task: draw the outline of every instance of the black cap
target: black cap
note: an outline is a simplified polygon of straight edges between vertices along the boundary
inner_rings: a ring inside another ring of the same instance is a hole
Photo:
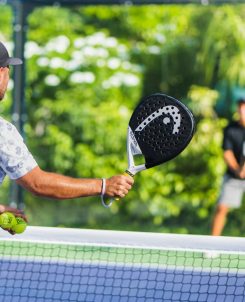
[[[10,57],[6,48],[2,42],[0,42],[0,67],[7,67],[9,65],[18,65],[22,64],[22,60],[18,58],[16,58]]]
[[[240,98],[239,98],[237,102],[238,106],[243,105],[241,104],[245,104],[245,96]]]

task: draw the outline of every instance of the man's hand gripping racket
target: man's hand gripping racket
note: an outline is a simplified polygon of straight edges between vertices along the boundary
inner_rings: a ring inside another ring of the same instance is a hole
[[[195,126],[195,122],[192,114],[186,106],[174,98],[160,93],[157,93],[144,98],[136,108],[133,113],[129,122],[127,137],[127,145],[128,167],[125,173],[133,177],[137,173],[141,171],[164,163],[172,159],[182,152],[187,147],[193,136]],[[134,156],[142,155],[144,159],[144,163],[139,165],[135,165]],[[103,193],[101,197],[102,203],[105,207],[110,207],[114,200],[115,199],[110,199],[109,203],[105,203]]]

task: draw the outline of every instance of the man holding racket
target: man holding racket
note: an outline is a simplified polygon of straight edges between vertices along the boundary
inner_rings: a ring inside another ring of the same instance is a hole
[[[215,214],[213,221],[212,230],[212,235],[218,236],[222,234],[223,229],[225,225],[226,217],[230,208],[239,208],[241,204],[245,190],[245,95],[243,98],[239,99],[237,104],[238,108],[239,120],[236,122],[232,122],[225,128],[224,133],[223,145],[224,153],[224,159],[227,165],[227,171],[224,176],[222,188]]]
[[[118,198],[122,198],[127,195],[133,184],[133,178],[125,175],[114,176],[107,179],[96,179],[74,178],[44,171],[40,168],[26,146],[21,136],[14,125],[0,117],[0,184],[7,175],[18,184],[35,195],[58,199],[68,199],[91,196],[101,195],[102,193],[110,197]],[[4,45],[0,42],[0,101],[3,100],[9,80],[9,66],[22,64],[21,60],[17,58],[10,58],[8,52]],[[7,210],[25,217],[21,211],[8,207]],[[2,208],[4,213],[5,206],[0,205],[0,213]]]

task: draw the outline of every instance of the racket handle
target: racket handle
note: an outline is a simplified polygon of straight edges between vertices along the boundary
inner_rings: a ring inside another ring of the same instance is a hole
[[[134,177],[134,175],[127,170],[122,174],[125,176],[129,176]],[[121,199],[119,198],[115,198],[116,201],[119,201]]]
[[[119,198],[113,198],[109,199],[109,203],[106,203],[104,199],[104,194],[101,194],[101,201],[103,206],[107,208],[111,207],[111,206],[114,201],[118,201],[121,199]],[[127,170],[122,174],[125,176],[129,176],[134,177],[134,175]],[[105,186],[104,182],[103,185]]]
[[[122,174],[125,176],[129,176],[134,177],[134,175],[130,172],[127,170]]]

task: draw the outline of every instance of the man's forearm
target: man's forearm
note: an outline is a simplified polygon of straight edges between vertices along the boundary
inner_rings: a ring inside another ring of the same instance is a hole
[[[29,172],[23,177],[17,180],[17,183],[22,186],[29,191],[36,195],[41,196],[52,198],[61,199],[66,199],[82,197],[99,195],[101,192],[102,179],[82,179],[69,177],[54,173],[47,172],[43,171],[38,168],[36,168]]]
[[[101,192],[102,179],[77,179],[53,173],[48,173],[48,175],[43,183],[42,181],[37,188],[36,193],[37,195],[60,199],[66,199],[82,197],[93,196],[99,195]],[[50,179],[53,181],[47,181]]]

